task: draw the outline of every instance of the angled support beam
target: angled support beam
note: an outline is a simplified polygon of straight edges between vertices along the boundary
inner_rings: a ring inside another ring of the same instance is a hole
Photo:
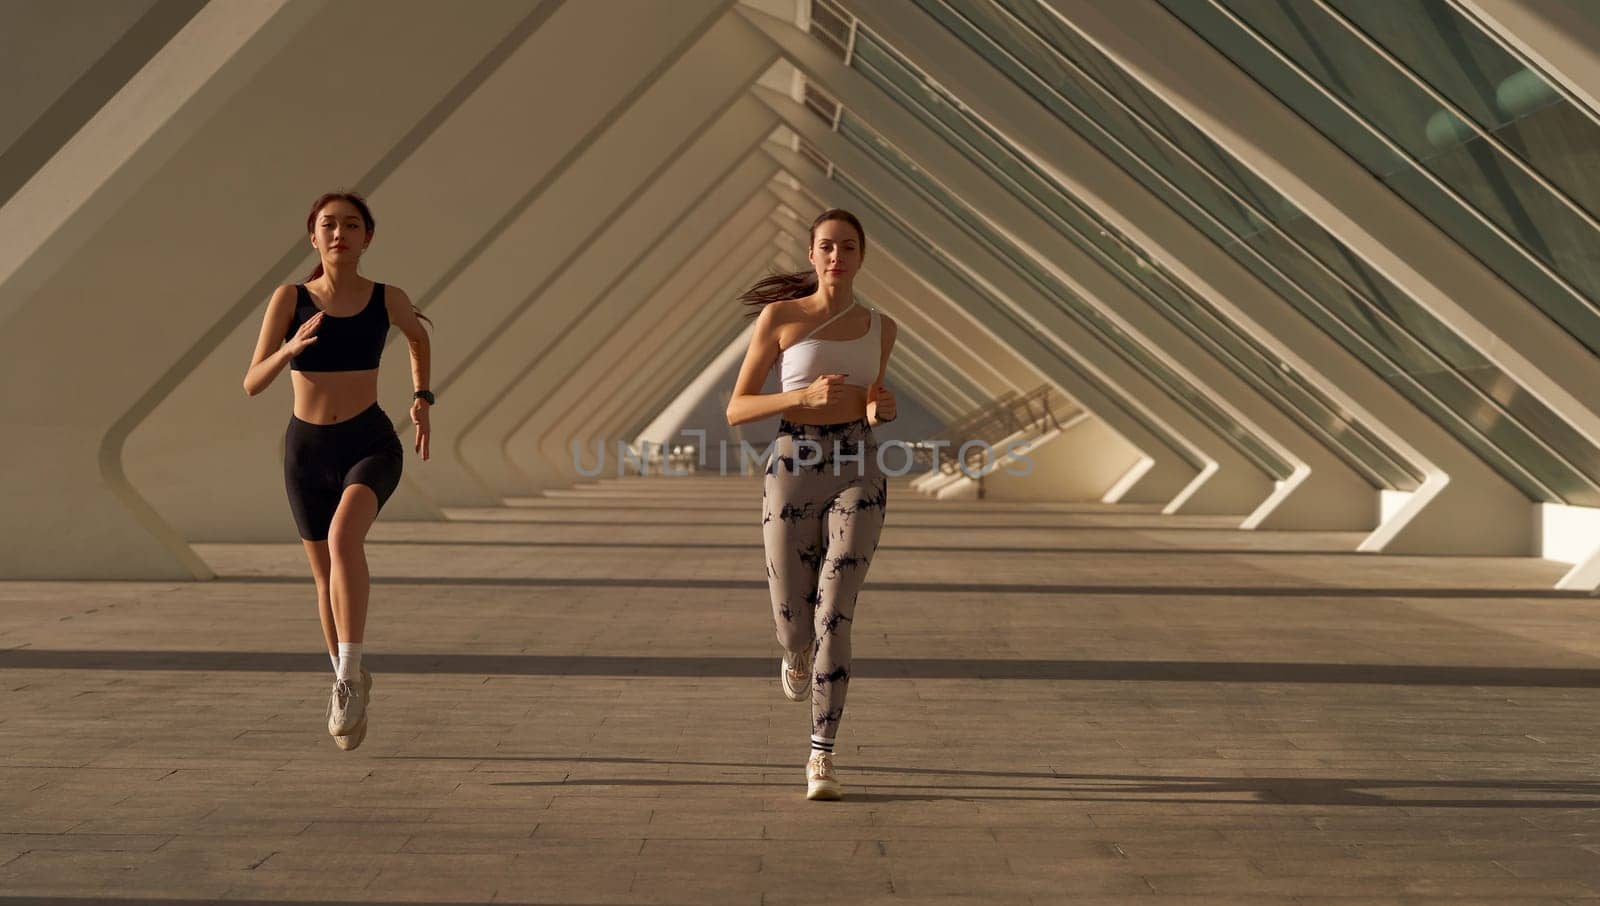
[[[41,167],[200,11],[206,0],[135,0],[112,4],[91,0],[59,0],[49,3],[13,3],[5,6],[5,30],[0,35],[0,83],[7,86],[7,105],[0,123],[0,206]]]
[[[769,266],[772,256],[769,249],[754,261],[748,263],[742,275],[712,294],[712,300],[730,300],[721,305],[702,303],[673,335],[670,342],[662,343],[647,361],[651,366],[648,373],[635,375],[619,396],[616,406],[595,412],[580,436],[587,441],[597,440],[609,444],[630,439],[696,376],[704,370],[719,351],[747,325],[730,301],[764,269]]]
[[[758,14],[746,13],[809,75],[842,101],[847,109],[907,155],[936,183],[974,208],[994,233],[1014,239],[1035,261],[1151,357],[1192,386],[1243,430],[1290,466],[1279,486],[1245,522],[1245,527],[1371,530],[1378,520],[1378,490],[1285,413],[1196,341],[1188,324],[1181,327],[1117,275],[1102,260],[1092,257],[996,180],[992,170],[980,168],[878,86],[837,59],[811,37],[786,24]]]
[[[1172,504],[1185,498],[1203,476],[1187,457],[1159,439],[1072,371],[1059,367],[1059,351],[1042,343],[1034,331],[1014,330],[1009,319],[983,319],[982,314],[990,311],[990,304],[947,269],[943,259],[932,255],[886,222],[874,231],[874,237],[886,230],[894,242],[877,244],[887,254],[875,256],[871,271],[901,288],[901,298],[914,299],[930,317],[966,339],[994,362],[1003,363],[1023,388],[1047,382],[1076,400],[1074,389],[1082,389],[1110,412],[1109,424],[1119,442],[1079,452],[1097,462],[1122,463],[1126,478],[1107,489],[1109,503]],[[790,161],[795,178],[805,186],[811,196],[804,198],[779,190],[778,196],[791,206],[826,206],[845,197],[859,209],[865,202],[825,179],[807,163]],[[1152,456],[1121,431],[1129,431],[1163,456]],[[1023,370],[1014,370],[1014,363],[1021,363]]]
[[[1181,444],[1203,463],[1203,479],[1182,499],[1171,505],[1174,512],[1246,515],[1272,493],[1272,482],[1264,473],[1162,392],[1155,384],[1040,294],[1031,284],[961,230],[946,215],[903,186],[895,176],[832,132],[812,127],[813,115],[782,108],[786,122],[861,185],[869,186],[879,202],[862,201],[865,211],[881,205],[912,224],[951,262],[940,267],[969,269],[967,279],[951,273],[950,280],[979,279],[988,284],[997,303],[991,319],[1036,336],[1050,351],[1050,358],[1060,363],[1062,376],[1055,381],[1088,405],[1091,386],[1107,409],[1090,408],[1109,422],[1118,412],[1126,425],[1116,425],[1125,436],[1141,428],[1153,441],[1157,429],[1171,439],[1162,446]],[[1070,388],[1063,380],[1070,372],[1079,386]],[[790,172],[806,167],[801,161],[792,161]],[[1148,454],[1161,447],[1136,444]]]
[[[633,78],[646,80],[639,91],[626,90],[623,107],[603,121],[585,149],[519,209],[497,238],[452,278],[440,294],[478,323],[473,345],[441,364],[445,371],[435,382],[441,401],[440,441],[428,469],[416,471],[431,497],[448,505],[493,505],[500,497],[472,472],[464,455],[473,428],[528,363],[528,352],[546,340],[536,308],[563,282],[575,279],[594,243],[608,232],[743,94],[736,85],[729,85],[731,69],[758,74],[764,66],[758,46],[753,60],[739,20],[723,16],[699,33],[691,33],[693,43]],[[509,334],[532,334],[531,346],[510,341]]]
[[[627,231],[595,244],[596,272],[604,272],[607,261],[623,261],[628,253],[640,256],[631,266],[619,269],[615,278],[567,321],[552,317],[549,329],[554,336],[547,352],[536,359],[507,391],[491,416],[485,419],[484,438],[493,439],[508,468],[515,470],[520,485],[532,491],[544,487],[545,470],[535,454],[538,441],[522,433],[550,395],[570,378],[561,365],[578,361],[652,300],[676,268],[695,254],[719,221],[725,222],[760,192],[772,173],[770,165],[740,146],[757,142],[772,125],[752,109],[746,112],[755,118],[740,125],[738,115],[730,115],[730,125],[749,130],[730,133],[719,128],[708,134],[703,165],[710,161],[720,168],[723,157],[746,155],[711,180],[686,173],[663,180],[655,197],[647,197],[626,219]],[[581,302],[588,293],[571,291],[572,300]],[[614,367],[632,368],[632,362],[619,362]]]
[[[513,27],[479,66],[490,71],[448,111],[438,129],[405,155],[369,193],[380,227],[362,265],[369,275],[404,288],[436,324],[431,340],[433,389],[442,392],[517,300],[521,268],[533,266],[549,248],[518,219],[615,123],[656,77],[698,41],[726,9],[723,0],[687,0],[668,11],[650,0],[617,0],[628,5],[632,20],[650,27],[617,35],[613,8],[581,3],[544,3]],[[269,542],[294,537],[281,479],[281,440],[290,391],[284,379],[266,395],[277,404],[238,405],[239,361],[254,344],[262,315],[259,297],[250,311],[131,433],[124,454],[129,481],[189,540]],[[439,519],[439,510],[423,487],[441,463],[408,460],[401,487],[384,508],[382,519]],[[380,378],[380,400],[405,435],[412,380],[402,335],[393,331]],[[456,406],[446,393],[434,421],[439,440],[449,442],[457,431]],[[585,72],[581,90],[540,93],[528,108],[526,85],[557,83],[575,72]],[[276,282],[298,281],[312,268],[312,256],[302,256],[274,278]],[[604,66],[596,66],[588,47],[610,41],[619,56]],[[526,108],[526,116],[507,118],[503,111],[512,106]],[[295,226],[284,216],[285,239],[296,240]]]
[[[640,430],[630,443],[633,447],[643,450],[648,445],[668,447],[678,436],[685,423],[702,403],[717,394],[722,377],[742,361],[753,330],[753,320],[744,327],[717,355],[706,369],[697,376],[646,426]]]
[[[581,341],[568,342],[539,366],[548,369],[548,391],[538,397],[531,411],[507,440],[508,455],[540,489],[569,485],[582,477],[572,468],[571,431],[560,426],[584,423],[607,400],[616,398],[618,386],[643,367],[647,357],[655,351],[655,339],[669,326],[681,323],[704,305],[704,293],[716,291],[747,270],[751,262],[769,256],[774,230],[765,219],[777,201],[763,187],[741,204],[736,211],[717,226],[714,212],[702,219],[692,212],[681,227],[697,250],[679,260],[677,269],[650,291],[636,300],[630,312],[618,318],[614,329],[585,331]]]
[[[550,427],[539,448],[551,466],[567,465],[568,481],[577,480],[570,468],[573,447],[591,451],[597,443],[614,451],[615,444],[638,434],[626,430],[627,425],[647,422],[688,380],[680,377],[722,336],[724,343],[745,324],[732,300],[773,257],[774,228],[762,227],[750,238],[759,239],[746,253],[741,242],[740,257],[729,255],[723,266],[701,270],[696,286],[658,313],[654,305],[644,306],[651,329],[631,346],[627,368],[614,368],[593,385],[595,391],[572,404]]]
[[[1600,409],[1576,390],[1600,385],[1600,359],[1344,152],[1153,0],[1134,0],[1114,16],[1092,0],[1045,0],[1081,34],[1142,84],[1269,183],[1311,218],[1526,388],[1593,443],[1600,444]],[[1137,35],[1126,28],[1130,16],[1138,16]]]
[[[252,311],[286,270],[304,257],[305,239],[272,220],[243,217],[194,244],[171,239],[216,216],[216,198],[227,198],[233,211],[278,210],[284,198],[301,198],[331,172],[387,175],[391,148],[413,146],[438,125],[437,101],[449,95],[530,11],[523,4],[487,3],[451,10],[423,0],[396,0],[375,20],[359,5],[310,2],[208,5],[0,210],[0,349],[0,375],[34,391],[5,396],[0,411],[8,423],[29,426],[30,443],[13,451],[9,479],[0,479],[0,510],[31,529],[0,552],[0,573],[13,577],[163,579],[206,577],[209,573],[183,540],[133,489],[122,468],[123,445],[134,427]],[[113,378],[87,396],[68,382],[39,384],[36,377],[75,357],[88,357]],[[319,97],[319,142],[284,141],[304,128],[304,107],[282,99]],[[83,331],[80,300],[114,298],[125,303],[96,310],[94,331]],[[383,93],[328,93],[329,83],[383,83]],[[189,294],[166,291],[178,271],[209,291]]]
[[[750,152],[775,127],[775,120],[756,103],[739,99],[636,199],[622,216],[595,237],[541,296],[529,313],[497,338],[495,351],[504,350],[505,367],[492,376],[503,383],[487,400],[479,415],[464,426],[460,448],[469,467],[491,490],[503,497],[533,492],[530,480],[506,459],[506,440],[526,418],[545,388],[537,378],[529,380],[541,357],[594,314],[604,320],[659,280],[661,272],[639,271],[636,266],[663,246],[672,249],[666,255],[680,259],[686,248],[674,228],[681,216],[725,182],[729,183],[728,204],[734,204],[764,182],[771,173],[764,164],[750,160]]]
[[[874,3],[854,3],[851,8],[869,27],[915,58],[914,62],[1065,186],[1259,343],[1316,386],[1352,418],[1399,453],[1423,478],[1415,492],[1363,541],[1362,550],[1397,553],[1473,553],[1491,555],[1525,555],[1532,552],[1532,507],[1524,496],[1350,352],[1310,322],[1095,147],[1044,109],[1030,96],[924,13],[888,16]]]

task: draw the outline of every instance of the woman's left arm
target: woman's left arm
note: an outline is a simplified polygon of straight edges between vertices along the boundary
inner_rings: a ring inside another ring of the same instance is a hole
[[[890,355],[897,336],[897,324],[887,316],[880,315],[883,322],[880,368],[876,379],[869,389],[867,409],[868,425],[876,426],[885,422],[892,421],[897,417],[896,401],[892,392],[882,384]]]
[[[385,295],[385,301],[391,323],[406,336],[409,348],[414,391],[430,391],[430,338],[409,296],[397,287],[389,286]],[[425,399],[413,398],[410,413],[415,429],[414,449],[424,461],[429,460],[431,432],[429,417],[430,404]]]

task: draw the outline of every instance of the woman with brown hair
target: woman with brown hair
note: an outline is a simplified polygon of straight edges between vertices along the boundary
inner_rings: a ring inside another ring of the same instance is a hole
[[[778,639],[785,652],[779,669],[782,690],[791,701],[812,701],[811,753],[807,763],[807,798],[837,801],[843,795],[833,767],[834,748],[851,674],[851,632],[857,599],[883,526],[888,491],[871,427],[896,417],[895,398],[881,382],[898,331],[893,321],[855,302],[852,282],[864,258],[866,239],[859,220],[849,212],[830,208],[812,222],[808,255],[813,271],[767,277],[740,297],[747,304],[760,307],[751,341],[727,409],[730,426],[778,415],[782,417],[764,480],[763,530],[769,584]],[[765,379],[775,364],[780,368],[782,392],[761,394]]]
[[[302,284],[280,286],[271,297],[243,388],[253,397],[270,385],[287,364],[295,398],[285,440],[285,479],[290,504],[316,583],[320,618],[335,677],[328,708],[328,730],[341,750],[359,747],[367,732],[371,674],[360,662],[371,586],[363,544],[373,521],[400,481],[404,454],[392,423],[377,403],[379,362],[391,323],[402,331],[409,342],[414,388],[410,415],[415,428],[414,450],[426,461],[430,443],[429,339],[420,315],[402,289],[371,281],[359,273],[360,258],[372,242],[375,221],[365,199],[352,192],[334,192],[316,199],[307,218],[307,231],[321,261]]]

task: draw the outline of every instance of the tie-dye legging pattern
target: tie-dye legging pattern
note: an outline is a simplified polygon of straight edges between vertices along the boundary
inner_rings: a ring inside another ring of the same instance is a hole
[[[778,639],[785,650],[795,652],[815,644],[812,710],[814,735],[835,738],[847,695],[851,664],[851,631],[857,598],[882,531],[888,486],[877,460],[878,445],[866,420],[823,426],[793,424],[785,420],[780,425],[764,480],[763,530],[769,583]]]

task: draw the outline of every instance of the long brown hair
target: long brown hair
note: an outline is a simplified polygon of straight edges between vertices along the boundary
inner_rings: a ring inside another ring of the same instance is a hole
[[[761,307],[773,302],[805,297],[815,293],[818,287],[818,279],[815,270],[787,273],[775,273],[763,278],[737,298],[752,309],[746,315],[752,317],[759,313]],[[864,230],[856,216],[846,210],[834,208],[823,211],[811,224],[809,234],[813,243],[817,228],[827,222],[837,220],[846,222],[854,228],[860,237],[861,249],[865,252],[867,242]]]
[[[307,218],[307,233],[314,233],[316,218],[323,208],[332,202],[342,200],[350,203],[357,209],[364,223],[367,234],[371,236],[375,228],[375,219],[368,204],[363,196],[353,191],[343,190],[323,194],[313,203]],[[307,283],[324,275],[324,269],[320,259],[311,273],[300,282]],[[434,323],[413,304],[413,310],[418,318],[431,326]]]

